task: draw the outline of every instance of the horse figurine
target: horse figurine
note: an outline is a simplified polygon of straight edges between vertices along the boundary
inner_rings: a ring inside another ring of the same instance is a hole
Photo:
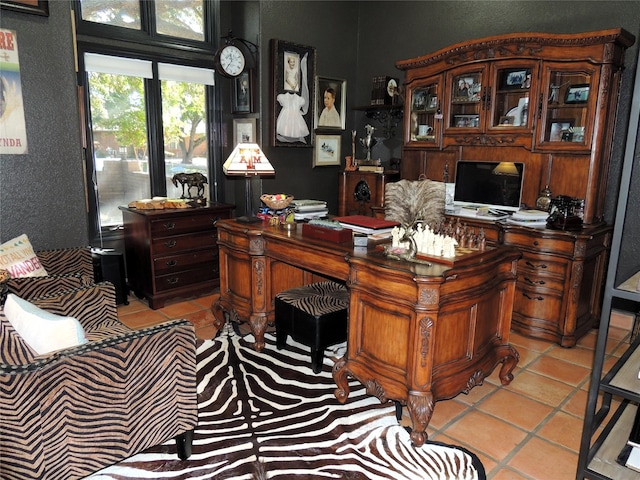
[[[172,178],[172,182],[175,187],[177,187],[179,182],[182,187],[182,199],[189,198],[189,199],[196,198],[202,198],[204,195],[204,185],[208,183],[206,176],[198,172],[193,173],[177,173]],[[196,197],[192,197],[191,192],[192,187],[197,187],[197,193]],[[185,185],[187,188],[187,196],[185,196]]]

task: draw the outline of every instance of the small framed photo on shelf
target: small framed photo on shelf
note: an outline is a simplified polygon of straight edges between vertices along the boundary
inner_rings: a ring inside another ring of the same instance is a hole
[[[454,122],[453,126],[457,128],[477,128],[479,125],[479,114],[462,114],[460,115],[454,115]]]
[[[239,113],[253,113],[253,82],[252,80],[253,76],[251,70],[247,70],[234,79],[233,78],[232,99],[231,103],[232,107],[230,111],[234,114]]]
[[[573,119],[552,119],[549,121],[548,134],[548,140],[552,142],[567,141],[571,141],[570,135],[570,130],[573,125]]]
[[[316,134],[315,141],[313,163],[313,167],[326,166],[340,166],[340,158],[341,136],[334,134]]]
[[[256,118],[240,118],[238,119],[233,119],[233,144],[234,146],[240,143],[257,143]]]
[[[411,107],[413,111],[424,111],[428,108],[429,104],[429,96],[426,90],[417,89],[412,92],[412,107]]]
[[[480,80],[480,73],[475,74],[468,74],[455,77],[454,84],[453,102],[478,102],[480,99],[480,94],[482,86]]]
[[[588,102],[589,90],[589,84],[579,84],[577,85],[570,85],[566,90],[564,102],[567,104],[579,104]]]
[[[315,79],[316,104],[316,110],[317,114],[314,123],[314,127],[324,129],[339,129],[344,130],[346,123],[346,80],[316,76]]]
[[[502,75],[500,83],[500,89],[526,89],[530,87],[531,73],[529,69],[508,69],[502,71]]]
[[[515,122],[515,117],[511,115],[504,115],[506,116],[501,116],[499,120],[499,126],[513,126]]]

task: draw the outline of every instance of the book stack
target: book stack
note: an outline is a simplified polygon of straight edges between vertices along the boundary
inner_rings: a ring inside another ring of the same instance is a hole
[[[517,225],[532,227],[546,227],[549,213],[545,211],[532,209],[533,210],[519,210],[506,219],[506,223]]]
[[[353,215],[349,216],[335,217],[334,220],[338,221],[343,227],[348,228],[355,232],[364,234],[369,236],[373,239],[387,238],[391,236],[391,233],[394,227],[400,226],[400,222],[391,221],[383,219],[379,219],[362,215]]]
[[[625,463],[625,466],[633,470],[640,472],[640,407],[638,407],[629,438],[627,442],[627,446],[630,447],[630,451]]]
[[[308,220],[326,217],[328,214],[328,210],[326,201],[307,199],[300,200],[296,199],[291,202],[290,206],[294,208],[294,217],[296,221]]]

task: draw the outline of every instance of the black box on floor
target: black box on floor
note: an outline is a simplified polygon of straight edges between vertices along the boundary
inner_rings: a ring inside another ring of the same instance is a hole
[[[117,304],[128,304],[128,288],[126,284],[126,280],[123,254],[111,249],[92,248],[92,255],[94,270],[94,278],[96,282],[108,281],[115,286],[116,298]]]

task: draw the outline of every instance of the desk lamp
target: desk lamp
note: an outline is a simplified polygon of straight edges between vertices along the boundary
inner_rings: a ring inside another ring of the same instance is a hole
[[[516,177],[520,175],[515,164],[512,162],[501,162],[493,169],[492,174],[505,177],[503,180],[502,190],[503,202],[506,202],[508,195],[513,192],[508,192],[507,181],[506,177],[512,176]]]
[[[275,170],[257,144],[251,143],[238,143],[228,158],[223,165],[223,171],[226,176],[241,176],[245,178],[245,201],[246,211],[244,216],[236,218],[239,221],[245,223],[254,223],[262,220],[255,216],[253,208],[252,177],[259,176],[271,176],[275,175]]]

